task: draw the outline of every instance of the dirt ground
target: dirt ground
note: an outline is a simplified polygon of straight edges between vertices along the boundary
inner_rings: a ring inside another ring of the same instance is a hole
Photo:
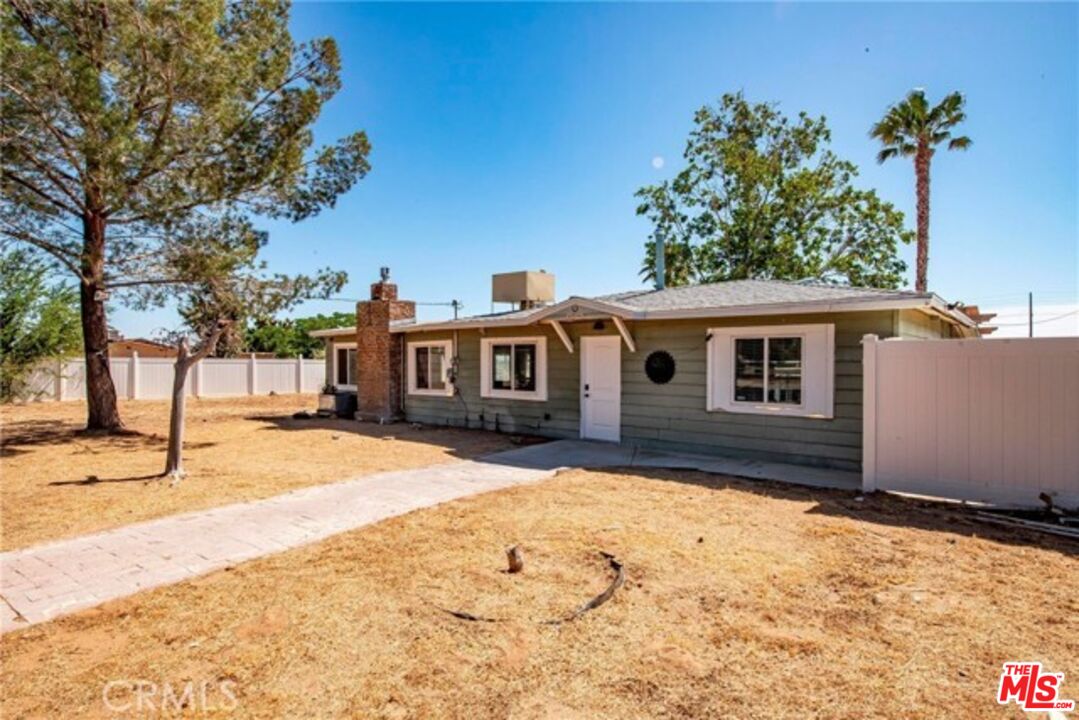
[[[92,437],[78,433],[85,424],[85,404],[74,402],[0,406],[0,549],[6,550],[163,516],[282,493],[299,487],[341,480],[368,473],[422,466],[480,455],[510,447],[510,438],[492,433],[435,428],[416,429],[404,424],[381,426],[337,419],[295,420],[290,417],[296,410],[313,409],[317,401],[312,395],[189,400],[184,453],[187,476],[176,488],[157,477],[164,466],[169,407],[166,401],[121,401],[121,415],[130,434]]]
[[[1079,546],[1069,541],[977,524],[959,511],[885,496],[856,500],[851,494],[737,481],[695,473],[633,470],[620,472],[572,471],[542,483],[481,495],[403,516],[310,546],[8,635],[2,643],[4,717],[108,717],[105,701],[128,710],[180,695],[187,685],[208,691],[188,698],[186,713],[216,710],[233,717],[508,718],[957,718],[1024,717],[1015,706],[998,706],[994,698],[1003,661],[1040,659],[1049,670],[1066,673],[1063,697],[1079,699]],[[600,551],[615,553],[625,564],[627,582],[609,602],[570,623],[550,624],[604,588],[612,577]],[[516,542],[524,549],[525,570],[515,575],[505,574],[504,548]],[[460,620],[440,607],[499,619],[499,623]]]

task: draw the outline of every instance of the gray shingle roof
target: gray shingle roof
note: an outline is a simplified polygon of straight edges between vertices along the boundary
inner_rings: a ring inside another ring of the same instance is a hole
[[[811,282],[794,282],[770,280],[739,280],[655,290],[642,289],[588,298],[575,296],[551,306],[463,317],[458,319],[415,324],[415,329],[504,325],[528,325],[534,316],[546,316],[560,305],[574,306],[574,301],[593,301],[626,311],[626,315],[658,313],[693,313],[697,315],[715,309],[717,317],[732,309],[768,305],[773,313],[786,305],[803,305],[809,303],[820,303],[827,306],[848,302],[855,306],[861,303],[877,301],[933,301],[934,295],[914,292],[840,286]]]
[[[675,287],[662,290],[638,290],[596,297],[595,300],[642,311],[671,310],[694,310],[708,308],[722,308],[797,303],[930,298],[930,294],[921,294],[913,292],[839,286],[819,283],[803,283],[769,280],[737,280],[700,285]]]

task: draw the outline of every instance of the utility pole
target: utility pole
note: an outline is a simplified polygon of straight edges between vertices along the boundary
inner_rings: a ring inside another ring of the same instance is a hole
[[[1028,296],[1028,337],[1033,338],[1033,293],[1029,291]]]

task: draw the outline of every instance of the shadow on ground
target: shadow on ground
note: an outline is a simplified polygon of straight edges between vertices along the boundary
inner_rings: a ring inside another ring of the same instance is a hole
[[[383,439],[430,444],[446,449],[450,456],[460,459],[474,459],[500,450],[546,443],[548,439],[535,436],[503,433],[488,430],[417,424],[404,422],[387,424],[380,424],[340,418],[325,418],[314,416],[302,419],[289,416],[263,414],[247,416],[246,420],[258,421],[268,424],[262,430],[280,430],[295,432],[317,430],[330,431],[376,439]]]
[[[48,420],[26,420],[6,423],[3,429],[3,436],[0,440],[0,451],[5,456],[20,454],[32,447],[71,444],[80,445],[86,452],[93,452],[92,444],[100,442],[107,443],[112,447],[129,448],[133,449],[165,445],[167,439],[156,434],[148,434],[128,429],[107,433],[88,432],[79,425]]]
[[[914,499],[879,492],[866,495],[850,491],[796,486],[777,482],[738,478],[695,471],[655,469],[644,467],[603,469],[661,481],[683,483],[716,490],[733,490],[776,499],[815,503],[807,512],[808,514],[847,518],[861,522],[885,526],[951,534],[971,538],[975,537],[1011,545],[1054,550],[1070,557],[1079,557],[1079,542],[1062,537],[1019,528],[1013,529],[976,521],[973,510],[953,503]]]
[[[156,433],[148,433],[127,429],[106,433],[85,431],[80,425],[44,420],[29,420],[7,423],[3,429],[3,435],[0,439],[0,457],[12,457],[30,452],[37,447],[68,445],[75,447],[78,454],[96,454],[103,451],[157,449],[164,450],[167,446],[167,437]],[[205,442],[185,442],[185,449],[198,449],[212,447],[218,443]]]
[[[165,473],[157,473],[146,475],[111,478],[101,478],[92,475],[82,480],[53,481],[48,483],[49,486],[91,486],[99,484],[135,482],[144,481],[159,480],[165,478]]]

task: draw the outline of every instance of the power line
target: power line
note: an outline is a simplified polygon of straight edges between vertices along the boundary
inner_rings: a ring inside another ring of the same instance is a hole
[[[464,303],[456,299],[449,301],[437,302],[413,301],[416,306],[436,306],[453,307],[454,319],[457,319],[459,311],[464,307]],[[365,302],[364,300],[349,298],[323,298],[323,300],[353,303]]]
[[[1025,298],[1028,292],[1018,291],[1013,292],[997,293],[987,295],[975,294],[978,304],[983,304],[988,300],[995,300],[1001,298]],[[1038,296],[1049,295],[1053,296],[1062,295],[1076,296],[1076,289],[1056,289],[1048,290],[1038,289]]]
[[[1041,324],[1058,320],[1074,315],[1079,314],[1079,310],[1075,310],[1056,316],[1039,320],[1035,320],[1032,324]],[[988,324],[999,327],[1006,326],[1024,326],[1028,324],[1027,322],[999,323],[989,321]]]
[[[415,304],[421,306],[444,306],[451,307],[455,305],[458,307],[463,307],[463,303],[455,300],[443,302],[424,302],[416,301]],[[360,302],[366,302],[366,300],[347,298],[317,298],[320,300],[355,303]]]

